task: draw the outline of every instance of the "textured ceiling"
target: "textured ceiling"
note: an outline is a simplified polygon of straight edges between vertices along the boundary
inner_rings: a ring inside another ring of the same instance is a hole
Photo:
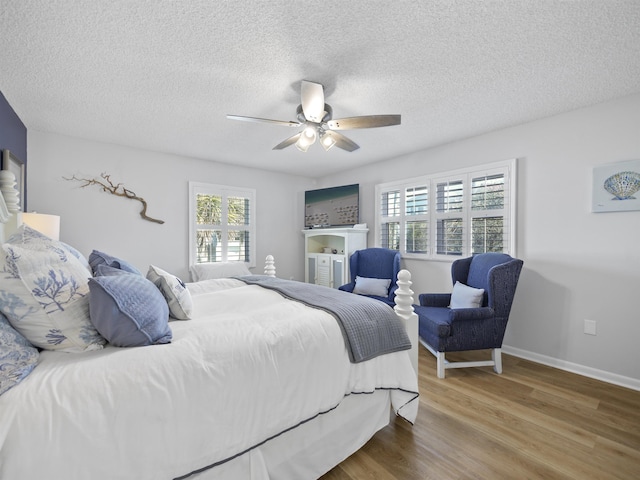
[[[552,1],[421,1],[191,0],[137,0],[54,1],[2,0],[0,35],[0,89],[28,128],[136,147],[314,177],[381,160],[634,93],[640,92],[640,0]],[[362,147],[351,154],[335,148],[327,152],[315,144],[305,155],[292,146],[279,152],[270,149],[296,131],[286,127],[226,120],[226,113],[293,121],[302,78],[322,83],[335,118],[375,114],[402,114],[402,126],[343,132]]]

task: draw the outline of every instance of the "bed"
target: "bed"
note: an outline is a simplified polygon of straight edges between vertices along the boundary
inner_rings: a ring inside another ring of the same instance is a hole
[[[141,321],[135,334],[97,324],[98,335],[85,329],[72,332],[52,348],[50,335],[34,336],[34,330],[16,320],[18,310],[7,301],[7,293],[18,286],[9,282],[7,258],[17,252],[29,257],[17,244],[50,251],[53,244],[56,258],[65,257],[77,268],[86,268],[88,285],[82,307],[67,305],[75,316],[89,308],[90,320],[99,316],[92,300],[98,291],[109,290],[110,282],[123,278],[138,282],[128,262],[94,250],[87,260],[71,246],[48,239],[38,239],[38,234],[20,226],[17,241],[2,244],[4,256],[0,324],[4,349],[10,342],[26,352],[20,358],[26,366],[0,390],[0,478],[131,479],[316,479],[361,447],[375,432],[387,425],[392,413],[412,423],[417,416],[418,401],[417,374],[411,357],[418,345],[391,345],[386,351],[360,354],[351,347],[344,326],[334,313],[305,299],[292,299],[286,285],[299,283],[280,280],[270,275],[214,278],[186,284],[179,282],[188,296],[173,305],[150,274],[140,275],[162,293],[165,301],[160,311],[171,315],[165,325],[151,326]],[[394,319],[405,329],[405,321],[414,321],[407,272],[403,278],[403,298]],[[138,309],[140,300],[124,299],[120,305],[100,303],[100,310]],[[18,264],[20,272],[42,273],[41,261]],[[318,286],[318,295],[358,296]],[[81,345],[67,345],[63,342],[74,336]],[[166,279],[172,275],[154,267]],[[181,307],[187,319],[179,320]],[[132,337],[139,344],[127,345]],[[75,293],[85,286],[74,285]],[[128,294],[139,289],[127,287]]]

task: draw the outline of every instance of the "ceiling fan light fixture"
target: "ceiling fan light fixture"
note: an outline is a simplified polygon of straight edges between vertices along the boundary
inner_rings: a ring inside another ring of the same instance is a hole
[[[315,128],[311,126],[307,126],[303,131],[303,135],[310,143],[310,144],[314,143],[317,137],[317,133]]]
[[[323,147],[326,151],[330,150],[336,143],[336,140],[327,132],[323,132],[320,136],[320,142]]]
[[[303,129],[274,146],[272,150],[281,150],[295,144],[298,150],[305,153],[318,139],[325,151],[327,151],[334,147],[350,152],[357,150],[360,146],[338,131],[343,130],[372,128],[392,126],[401,124],[401,118],[400,114],[370,115],[333,119],[333,110],[331,106],[325,103],[324,87],[319,83],[302,80],[301,85],[301,103],[297,106],[296,113],[297,121],[286,121],[234,115],[226,115],[229,119],[273,124]]]
[[[304,153],[306,153],[308,150],[311,144],[303,140],[303,139],[302,135],[295,144],[298,150]]]
[[[296,142],[296,146],[301,152],[306,152],[311,145],[314,144],[317,138],[317,132],[315,128],[311,126],[307,126],[301,133],[300,138]]]

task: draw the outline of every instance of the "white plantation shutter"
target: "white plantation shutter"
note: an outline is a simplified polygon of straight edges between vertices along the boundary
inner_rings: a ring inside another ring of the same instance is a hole
[[[226,225],[228,242],[227,243],[226,257],[227,261],[238,261],[247,263],[251,263],[251,257],[250,253],[252,244],[251,237],[252,228],[251,227],[251,208],[254,200],[247,195],[241,195],[235,194],[227,197],[227,213],[228,215]]]
[[[255,190],[218,185],[190,182],[190,231],[189,252],[191,264],[213,262],[242,262],[250,266],[255,266]]]
[[[422,185],[418,186],[405,188],[405,241],[404,243],[406,252],[424,254],[428,253],[429,243],[429,231],[428,227],[429,223],[429,198],[428,193],[429,189],[427,185]]]
[[[471,253],[498,252],[505,252],[505,242],[508,238],[510,226],[506,221],[510,218],[505,211],[505,199],[508,205],[509,198],[505,190],[505,172],[473,177],[471,183]]]
[[[436,239],[436,253],[439,255],[455,255],[459,256],[463,254],[463,248],[465,229],[463,218],[464,206],[464,196],[465,190],[463,181],[457,178],[449,180],[440,180],[436,181],[436,202],[435,215],[437,228],[435,233]]]
[[[380,220],[380,225],[378,237],[379,243],[381,247],[399,250],[400,232],[401,192],[398,190],[390,190],[382,193],[379,198]]]
[[[409,179],[376,186],[376,197],[378,201],[376,216],[376,236],[379,246],[397,249],[406,257],[430,259],[462,257],[485,252],[504,252],[515,256],[515,159],[492,164],[430,176]]]

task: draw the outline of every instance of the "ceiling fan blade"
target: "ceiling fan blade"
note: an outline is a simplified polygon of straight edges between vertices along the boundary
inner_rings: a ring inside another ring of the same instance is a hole
[[[273,150],[280,150],[285,148],[293,144],[295,144],[300,137],[302,133],[298,133],[286,139],[274,147],[273,146]]]
[[[324,134],[331,137],[335,142],[335,146],[349,152],[352,152],[358,149],[360,146],[345,136],[337,132],[333,131],[328,131]]]
[[[303,80],[301,83],[301,103],[305,118],[310,122],[319,123],[321,122],[325,111],[325,103],[323,87],[322,85],[317,83]]]
[[[251,122],[266,123],[291,127],[299,127],[302,123],[291,121],[286,121],[267,119],[255,117],[242,116],[234,115],[226,115],[227,119],[243,121]]]
[[[372,128],[399,125],[401,122],[401,115],[372,115],[368,116],[361,116],[338,119],[328,121],[327,124],[331,130],[341,130],[365,128]]]

